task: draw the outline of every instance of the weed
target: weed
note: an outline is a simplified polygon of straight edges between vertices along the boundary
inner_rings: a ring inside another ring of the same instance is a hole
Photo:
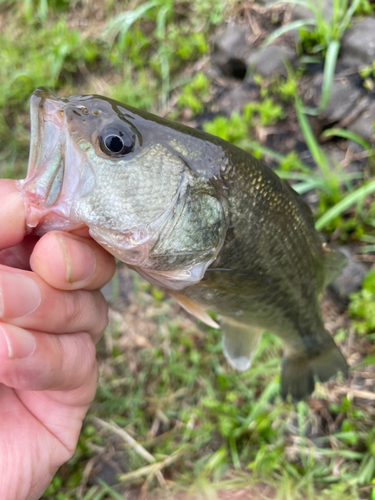
[[[236,144],[239,141],[247,137],[248,132],[248,128],[247,124],[242,115],[234,111],[229,118],[221,116],[217,116],[213,121],[204,123],[203,127],[206,132],[219,137],[225,140]]]
[[[297,116],[306,144],[317,166],[319,173],[311,171],[309,167],[301,162],[293,151],[285,157],[249,140],[250,128],[258,123],[264,125],[273,123],[283,117],[282,107],[275,104],[272,98],[268,97],[259,102],[246,104],[242,114],[234,113],[228,118],[218,116],[211,122],[204,124],[204,130],[218,136],[247,150],[259,157],[265,154],[277,160],[280,165],[280,171],[276,172],[284,179],[299,181],[292,187],[301,194],[312,189],[316,189],[319,196],[316,227],[319,231],[326,228],[329,232],[339,228],[345,233],[348,228],[340,217],[349,209],[358,205],[370,195],[375,192],[375,180],[356,187],[352,183],[363,177],[362,173],[344,174],[339,165],[332,167],[328,158],[319,145],[313,134],[299,97],[295,96],[295,103]],[[336,136],[354,140],[364,147],[372,155],[372,148],[367,142],[350,132],[340,129],[328,129],[323,136]],[[368,218],[370,211],[366,214],[362,214],[364,219]]]
[[[340,48],[340,41],[354,14],[363,6],[363,0],[352,0],[350,7],[347,0],[332,0],[333,16],[329,19],[324,10],[323,1],[305,0],[284,0],[279,3],[285,3],[303,6],[311,11],[311,19],[301,20],[291,22],[274,31],[265,41],[264,44],[268,44],[275,40],[281,35],[289,31],[297,29],[299,30],[302,49],[311,54],[320,54],[325,58],[321,100],[317,109],[307,109],[308,114],[319,114],[326,106],[330,96],[335,68],[338,55]]]
[[[204,105],[204,101],[210,93],[209,83],[209,79],[202,73],[198,72],[194,77],[191,82],[182,87],[182,91],[177,98],[177,106],[180,108],[188,108],[192,111],[193,115],[195,115],[203,111]]]
[[[284,112],[282,107],[280,104],[276,104],[272,97],[267,97],[258,102],[252,102],[245,105],[243,109],[243,116],[244,120],[250,124],[252,121],[254,125],[256,125],[258,120],[261,125],[266,126],[273,125],[278,121],[284,118]],[[258,116],[259,120],[256,119],[254,115]]]
[[[373,269],[368,273],[363,282],[361,291],[352,294],[350,298],[349,313],[354,319],[352,325],[360,335],[367,334],[375,331],[375,270]]]

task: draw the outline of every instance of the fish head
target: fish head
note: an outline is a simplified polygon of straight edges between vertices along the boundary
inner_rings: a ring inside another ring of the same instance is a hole
[[[217,199],[198,195],[201,213],[192,214],[197,208],[186,207],[187,200],[192,200],[191,187],[199,182],[198,176],[184,158],[184,136],[167,127],[157,122],[157,118],[110,99],[94,95],[75,95],[62,99],[47,89],[39,88],[31,96],[31,145],[27,178],[19,183],[25,203],[28,229],[36,234],[43,234],[53,229],[70,230],[85,226],[89,228],[90,235],[116,257],[130,265],[158,271],[179,272],[181,265],[190,272],[193,267],[198,265],[200,279],[209,262],[213,260],[223,241],[223,231],[219,228],[223,210]],[[209,237],[197,245],[196,230],[186,217],[202,229],[202,220],[209,217],[208,230],[214,229],[221,234],[216,243],[211,242]],[[177,222],[184,211],[185,225]],[[191,229],[195,239],[188,240],[187,234]],[[177,237],[171,234],[177,226]],[[185,257],[176,258],[176,253]],[[205,182],[204,193],[208,193]],[[192,245],[198,249],[192,251]]]
[[[130,259],[131,249],[135,255],[154,235],[161,223],[163,217],[173,205],[182,187],[185,165],[171,151],[152,140],[152,132],[146,123],[140,131],[135,116],[111,100],[94,96],[72,96],[68,98],[60,98],[47,89],[42,88],[35,91],[31,98],[31,147],[27,178],[22,182],[22,190],[27,208],[27,222],[30,227],[37,227],[35,232],[39,235],[56,228],[68,230],[87,224],[91,231],[108,246],[112,246],[112,252],[123,258],[119,253],[128,250],[128,262],[135,264],[139,259]]]

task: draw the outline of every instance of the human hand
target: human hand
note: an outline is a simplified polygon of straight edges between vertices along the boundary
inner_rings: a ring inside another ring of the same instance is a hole
[[[76,446],[83,419],[95,394],[97,382],[97,370],[95,346],[107,324],[107,304],[98,289],[111,279],[115,270],[114,258],[91,239],[63,232],[51,232],[40,238],[25,235],[25,218],[23,202],[13,180],[0,180],[1,217],[0,223],[0,500],[37,500],[42,495],[57,469],[73,455]]]

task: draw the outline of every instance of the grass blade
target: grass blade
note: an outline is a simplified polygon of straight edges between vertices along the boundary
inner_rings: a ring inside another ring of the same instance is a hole
[[[354,133],[345,129],[337,128],[332,128],[330,129],[326,129],[321,135],[321,137],[330,137],[332,136],[339,137],[355,141],[356,142],[366,150],[370,152],[372,152],[372,148],[370,144],[365,140],[361,137]]]
[[[361,0],[354,0],[351,5],[349,9],[348,9],[344,18],[339,28],[338,35],[338,40],[339,38],[340,40],[344,33],[347,28],[354,13],[360,4]]]
[[[359,202],[363,199],[370,194],[375,192],[375,181],[374,181],[362,186],[342,199],[342,200],[330,209],[322,216],[317,220],[315,226],[317,230],[321,230],[331,221],[337,217],[353,205]]]
[[[279,163],[281,163],[287,160],[286,156],[271,149],[261,145],[253,141],[246,140],[241,142],[239,145],[242,149],[250,149],[257,152],[274,159]],[[302,171],[308,171],[312,169],[306,164],[299,160],[295,160],[296,162],[296,166]]]
[[[110,487],[103,481],[99,478],[96,479],[96,480],[105,491],[106,493],[110,494],[113,499],[114,500],[126,500],[124,496],[121,495]]]
[[[316,24],[315,19],[308,19],[306,20],[299,20],[291,22],[279,28],[274,31],[266,38],[262,44],[262,48],[263,47],[268,45],[282,35],[292,30],[301,28],[307,26],[315,26]]]
[[[291,186],[292,187],[294,191],[301,195],[308,192],[318,188],[322,188],[321,184],[322,183],[317,180],[310,180],[312,181],[302,182],[298,183]]]
[[[318,112],[323,111],[327,105],[330,97],[332,86],[335,70],[337,59],[340,48],[340,44],[336,39],[329,44],[327,51],[324,67],[323,79],[321,100],[318,108]]]
[[[321,171],[324,177],[327,181],[331,181],[331,173],[329,168],[328,161],[326,157],[320,148],[314,136],[309,123],[303,110],[303,107],[299,97],[296,95],[295,104],[296,110],[299,123],[305,140],[308,148],[314,159],[317,165]]]
[[[111,46],[114,42],[115,38],[121,33],[122,37],[124,37],[129,29],[135,21],[139,19],[149,10],[157,5],[157,1],[149,1],[132,11],[128,11],[121,13],[112,19],[107,25],[103,33],[103,38],[107,40]]]

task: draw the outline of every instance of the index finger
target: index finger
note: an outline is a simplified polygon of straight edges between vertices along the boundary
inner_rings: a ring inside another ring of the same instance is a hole
[[[20,192],[16,186],[16,181],[8,179],[0,179],[0,195],[1,205],[0,228],[0,250],[14,246],[20,243],[23,239],[25,235],[25,210],[23,200]]]

